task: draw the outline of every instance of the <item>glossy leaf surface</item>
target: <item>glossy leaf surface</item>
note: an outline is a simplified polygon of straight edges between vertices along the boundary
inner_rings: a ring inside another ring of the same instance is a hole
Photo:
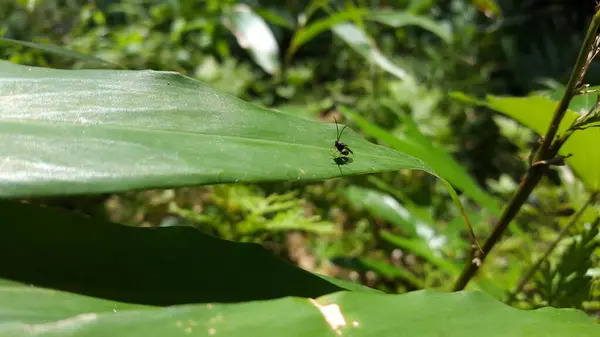
[[[348,128],[341,139],[355,151],[352,160],[340,163],[334,160],[333,144],[336,137],[336,124],[316,122],[261,108],[216,90],[202,83],[172,72],[96,70],[60,70],[30,67],[0,61],[0,150],[3,154],[0,169],[0,197],[15,197],[101,193],[140,189],[163,188],[217,183],[324,179],[338,176],[401,169],[430,170],[422,161],[414,157],[368,142]]]
[[[521,97],[504,97],[488,96],[486,101],[480,101],[459,93],[453,93],[456,98],[472,103],[489,107],[491,109],[508,116],[528,127],[540,135],[545,135],[557,106],[558,102],[548,97],[537,96]],[[584,130],[577,130],[561,148],[559,154],[564,155],[573,154],[566,161],[590,190],[597,190],[600,186],[600,155],[595,146],[600,143],[600,128],[591,128]],[[574,110],[567,110],[559,129],[559,134],[565,131],[579,115]],[[583,100],[588,98],[584,97],[576,100],[572,106],[580,109],[587,104]]]
[[[594,337],[600,335],[600,327],[583,313],[573,310],[548,308],[532,311],[523,311],[509,307],[484,294],[475,292],[439,293],[428,291],[419,291],[402,295],[385,295],[361,293],[340,292],[315,299],[287,298],[268,301],[233,304],[202,304],[161,308],[146,308],[129,306],[41,289],[13,286],[0,286],[0,336],[44,336],[88,337],[111,336],[130,337],[197,336],[397,336],[401,330],[401,336],[414,337],[431,337],[435,336],[458,337],[484,336],[495,337],[561,337],[565,336]]]

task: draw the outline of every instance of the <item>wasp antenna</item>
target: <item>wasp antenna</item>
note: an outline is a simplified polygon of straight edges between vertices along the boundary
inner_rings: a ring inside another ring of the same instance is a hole
[[[336,130],[337,140],[339,140],[341,136],[341,134],[339,132],[339,130],[337,120],[335,117],[336,116],[333,116],[336,126]]]
[[[348,125],[344,125],[344,126],[339,134],[338,139],[339,141],[339,137],[340,139],[343,132],[347,126]]]

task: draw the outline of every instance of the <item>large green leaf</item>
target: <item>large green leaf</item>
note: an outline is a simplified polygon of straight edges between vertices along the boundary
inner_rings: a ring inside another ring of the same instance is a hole
[[[360,27],[350,23],[341,23],[331,27],[334,34],[346,43],[356,52],[377,66],[400,79],[407,80],[413,80],[412,76],[407,71],[396,65],[384,55],[383,55],[373,39],[368,36]]]
[[[545,134],[551,121],[553,114],[559,103],[547,97],[538,96],[518,97],[504,97],[488,96],[486,101],[480,101],[455,92],[454,97],[479,105],[483,105],[512,118],[533,130],[540,135]],[[598,190],[600,186],[600,155],[595,146],[600,143],[600,128],[591,128],[589,129],[576,131],[562,147],[559,153],[563,155],[573,154],[573,156],[567,159],[567,163],[578,175],[590,190]],[[579,115],[574,110],[567,110],[559,129],[559,133],[564,132]],[[584,103],[578,101],[577,106]]]
[[[137,189],[158,188],[233,182],[324,179],[344,175],[403,169],[430,170],[420,159],[368,142],[348,128],[341,138],[355,153],[352,160],[339,165],[333,159],[332,146],[336,136],[336,126],[331,123],[320,123],[261,108],[216,90],[202,83],[172,72],[96,70],[62,70],[27,67],[0,61],[0,150],[2,157],[0,168],[0,196],[13,197],[110,192]]]
[[[402,295],[392,295],[340,292],[315,299],[287,298],[267,301],[232,304],[200,304],[163,308],[137,307],[43,289],[14,286],[0,286],[0,336],[12,337],[29,336],[93,337],[116,336],[123,337],[204,336],[382,336],[429,337],[437,336],[454,337],[486,336],[491,337],[562,337],[566,336],[593,337],[600,335],[600,327],[583,313],[574,310],[548,308],[532,311],[524,311],[509,307],[481,293],[473,292],[443,293],[420,291]]]
[[[232,8],[231,12],[227,13],[223,18],[223,23],[232,33],[236,38],[241,47],[248,50],[256,63],[269,74],[275,74],[279,72],[281,67],[280,62],[280,55],[278,43],[269,27],[261,17],[257,14],[248,6],[244,4],[238,4]]]
[[[62,210],[0,200],[0,212],[2,219],[0,233],[0,278],[79,293],[113,300],[156,305],[167,305],[216,301],[221,302],[234,302],[291,296],[314,297],[348,288],[342,281],[333,283],[274,257],[258,244],[239,243],[217,239],[190,227],[142,228],[124,226],[100,221]]]

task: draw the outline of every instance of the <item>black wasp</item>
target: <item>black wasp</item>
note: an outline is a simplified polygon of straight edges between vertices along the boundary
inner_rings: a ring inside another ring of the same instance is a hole
[[[341,133],[339,130],[337,120],[335,117],[333,117],[335,121],[336,124],[337,138],[334,144],[335,147],[337,151],[341,154],[342,158],[347,159],[347,157],[351,152],[353,155],[353,151],[344,143],[340,141],[341,136],[347,125],[346,125],[342,128]]]

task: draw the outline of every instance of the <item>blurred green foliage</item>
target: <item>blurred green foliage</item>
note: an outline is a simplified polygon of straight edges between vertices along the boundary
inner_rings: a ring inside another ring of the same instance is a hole
[[[592,262],[590,258],[594,251],[600,248],[600,243],[596,238],[598,235],[598,219],[596,222],[583,231],[579,236],[569,238],[570,243],[564,245],[562,255],[553,262],[546,260],[540,271],[538,278],[535,281],[535,290],[545,302],[544,305],[549,305],[557,307],[565,307],[582,308],[583,304],[591,295],[591,283],[592,277],[587,274],[588,270],[592,267]]]
[[[533,132],[512,120],[453,99],[448,93],[458,91],[474,95],[521,95],[546,87],[549,79],[563,83],[570,71],[591,12],[589,4],[566,1],[497,1],[501,14],[489,2],[460,0],[298,1],[244,1],[245,6],[265,22],[278,45],[280,60],[273,60],[273,75],[254,61],[263,48],[258,40],[233,35],[245,26],[227,27],[223,20],[239,11],[239,0],[119,1],[50,0],[30,1],[0,1],[0,37],[56,44],[133,69],[172,70],[200,79],[223,91],[284,112],[322,120],[343,119],[335,104],[350,106],[363,118],[409,144],[429,143],[442,167],[463,167],[484,192],[502,204],[515,189],[526,167],[527,155],[536,139]],[[192,225],[226,239],[261,242],[296,263],[308,259],[314,262],[307,267],[329,275],[347,278],[394,293],[426,287],[447,288],[465,260],[469,241],[449,198],[434,178],[417,171],[380,174],[375,177],[353,177],[309,185],[269,184],[258,186],[218,186],[170,191],[133,192],[104,198],[106,216],[114,221],[139,226]],[[568,211],[585,204],[584,188],[566,167],[547,177],[520,214],[510,236],[491,254],[476,286],[500,298],[514,285],[526,266],[543,251],[564,225]],[[587,272],[600,263],[597,245],[598,208],[591,209],[574,232],[564,251],[545,265],[522,297],[531,308],[545,304],[599,311],[598,273]],[[20,46],[1,44],[0,57],[18,63],[61,68],[83,68],[86,62]],[[465,196],[469,215],[480,238],[488,234],[497,214]],[[69,206],[97,216],[98,199]],[[342,22],[351,26],[354,41],[345,39],[333,26]],[[44,202],[67,205],[65,200]],[[599,78],[593,68],[588,77]]]

